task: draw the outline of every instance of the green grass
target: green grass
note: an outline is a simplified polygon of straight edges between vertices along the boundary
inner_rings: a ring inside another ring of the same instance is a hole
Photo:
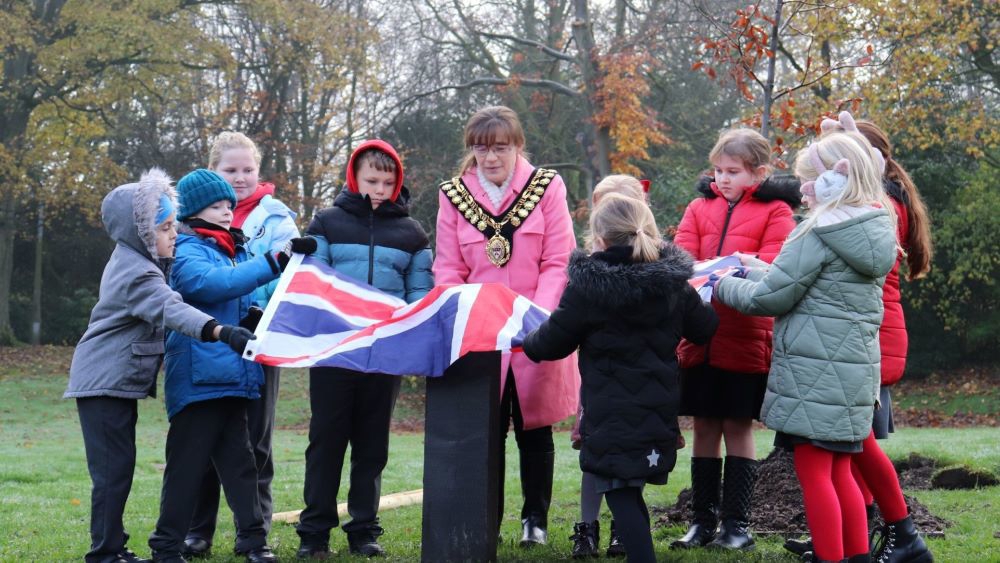
[[[79,561],[89,545],[89,479],[74,403],[60,399],[66,379],[62,368],[53,367],[45,374],[33,369],[0,366],[0,531],[0,561]],[[503,543],[498,554],[501,561],[569,560],[571,526],[578,517],[579,473],[576,452],[570,449],[567,432],[556,434],[557,458],[549,546],[528,551],[517,548],[519,504],[516,451],[513,439],[508,440],[506,515],[502,525]],[[1000,561],[1000,540],[993,537],[1000,528],[1000,486],[972,491],[919,491],[911,493],[937,514],[954,522],[945,539],[928,540],[939,561]],[[166,419],[161,400],[140,401],[137,469],[125,519],[132,538],[130,546],[140,554],[149,553],[145,543],[156,519],[161,482]],[[284,371],[275,443],[276,473],[274,488],[276,511],[300,509],[306,437],[302,426],[308,421],[307,382],[303,370]],[[891,457],[903,457],[912,451],[952,462],[960,462],[1000,472],[1000,430],[993,428],[964,429],[902,429],[883,445]],[[421,488],[424,437],[419,433],[394,433],[390,446],[390,461],[383,478],[383,494]],[[381,539],[393,561],[418,561],[420,553],[421,506],[412,506],[382,512],[382,523],[388,533]],[[781,537],[758,538],[758,549],[750,554],[678,553],[667,550],[668,543],[684,531],[677,527],[654,532],[658,556],[663,560],[694,562],[725,561],[795,561],[781,549]],[[673,505],[678,492],[689,484],[688,449],[680,451],[680,460],[668,486],[646,488],[648,505]],[[298,542],[293,526],[277,523],[269,540],[283,560],[292,561]],[[213,561],[240,561],[227,553],[234,540],[228,509],[223,507]],[[419,416],[419,400],[411,398],[400,403],[401,419]],[[331,542],[340,560],[348,560],[345,537],[336,531]],[[770,450],[771,432],[757,432],[758,453],[763,456]],[[611,514],[604,508],[601,527],[606,531]]]

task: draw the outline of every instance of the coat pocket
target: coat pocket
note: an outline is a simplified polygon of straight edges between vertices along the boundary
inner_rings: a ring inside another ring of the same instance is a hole
[[[231,385],[240,383],[242,374],[240,359],[225,344],[217,343],[199,343],[192,348],[192,383],[196,385]]]
[[[131,343],[130,348],[131,353],[129,362],[128,372],[125,376],[123,383],[127,390],[138,391],[150,391],[155,382],[156,375],[162,362],[165,349],[163,339],[149,341],[139,341]]]

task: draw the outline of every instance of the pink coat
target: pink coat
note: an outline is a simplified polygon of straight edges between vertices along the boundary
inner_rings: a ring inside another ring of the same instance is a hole
[[[550,311],[556,308],[567,282],[566,268],[571,253],[577,246],[566,198],[567,194],[563,180],[557,174],[550,183],[539,205],[514,233],[511,260],[500,269],[492,264],[486,256],[486,236],[465,219],[443,193],[439,193],[439,209],[437,218],[435,259],[433,269],[436,285],[488,282],[500,282]],[[553,424],[577,412],[580,380],[575,354],[563,360],[534,364],[521,352],[515,352],[510,356],[505,355],[501,373],[507,373],[508,360],[513,372],[525,429],[537,428]],[[524,157],[519,156],[509,188],[498,209],[494,207],[489,197],[479,183],[475,167],[465,173],[462,179],[472,195],[485,210],[495,215],[509,207],[528,181],[534,168]]]

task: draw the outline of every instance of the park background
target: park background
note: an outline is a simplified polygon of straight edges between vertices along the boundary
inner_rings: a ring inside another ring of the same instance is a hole
[[[996,0],[824,1],[570,0],[133,0],[1,0],[3,76],[0,86],[0,342],[2,356],[0,418],[4,528],[23,522],[27,536],[0,538],[0,558],[59,559],[82,554],[87,491],[61,487],[87,478],[72,403],[58,399],[65,381],[67,352],[84,331],[112,245],[100,225],[100,201],[111,189],[158,165],[176,178],[207,163],[208,147],[218,131],[245,131],[263,151],[261,179],[277,184],[277,196],[298,212],[300,228],[341,189],[347,157],[363,138],[381,137],[397,146],[404,160],[413,214],[433,236],[437,183],[453,176],[463,152],[461,130],[467,117],[483,105],[503,103],[521,114],[533,163],[558,169],[567,182],[570,208],[582,235],[593,183],[610,172],[631,173],[652,180],[651,204],[667,237],[695,192],[694,185],[720,129],[737,125],[758,129],[771,139],[778,174],[816,133],[821,118],[846,109],[885,128],[895,144],[895,157],[911,173],[929,208],[935,249],[931,272],[924,280],[901,283],[910,336],[910,356],[899,405],[905,424],[918,429],[887,448],[894,457],[925,449],[996,472],[1000,469],[997,441],[1000,253],[995,245],[1000,230],[1000,3]],[[137,477],[135,509],[144,521],[155,516],[165,417],[157,400],[143,406],[146,460]],[[301,461],[303,401],[292,375],[279,407],[288,459]],[[984,498],[968,497],[972,520],[997,512],[996,487]],[[996,553],[998,540],[984,527],[982,540],[966,545],[976,553]],[[285,499],[296,508],[301,474],[293,467]],[[412,444],[391,462],[419,463],[420,447]],[[564,483],[565,520],[573,517],[573,479]],[[52,538],[54,551],[34,551],[39,535]],[[678,491],[670,486],[653,503],[672,504]],[[560,466],[574,472],[572,452],[560,451]],[[398,486],[420,485],[402,466]],[[676,488],[687,482],[686,468],[677,467]],[[944,500],[938,508],[953,509],[966,501]],[[401,425],[419,419],[419,403]],[[419,382],[411,382],[409,396],[420,397]],[[766,455],[770,438],[757,437]],[[73,522],[47,530],[51,521]]]

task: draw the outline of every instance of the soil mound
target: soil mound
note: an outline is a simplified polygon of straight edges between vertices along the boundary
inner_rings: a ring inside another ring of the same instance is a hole
[[[776,447],[761,463],[756,486],[752,496],[751,528],[758,534],[778,534],[789,536],[808,533],[800,488],[795,474],[791,452]],[[931,476],[937,463],[933,460],[912,454],[897,465],[904,491],[910,489],[929,489]],[[692,518],[691,507],[692,493],[690,489],[680,491],[676,504],[666,507],[653,507],[654,527],[667,527],[677,525],[686,525]],[[933,514],[914,498],[904,495],[917,529],[928,536],[941,536],[950,522]],[[878,516],[876,526],[884,523]],[[913,478],[907,479],[911,471],[915,473]],[[916,486],[907,486],[907,482]]]

